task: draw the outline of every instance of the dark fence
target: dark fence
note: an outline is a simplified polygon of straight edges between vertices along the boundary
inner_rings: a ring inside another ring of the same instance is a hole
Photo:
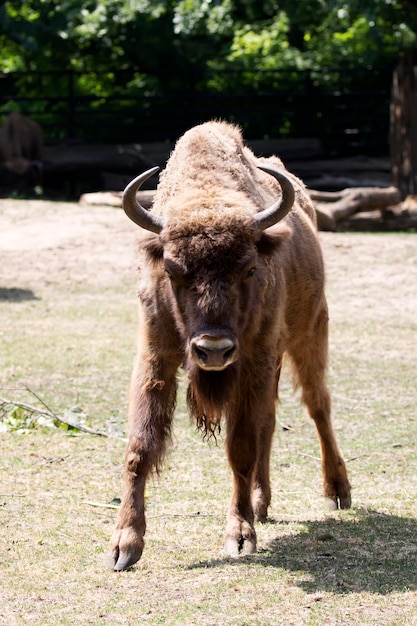
[[[23,73],[0,75],[0,115],[16,109],[41,123],[47,142],[76,141],[99,144],[109,144],[174,141],[189,127],[212,118],[221,118],[241,124],[247,139],[265,139],[314,137],[320,140],[325,156],[349,156],[353,155],[384,156],[389,154],[389,117],[390,83],[389,78],[376,84],[355,81],[362,86],[358,89],[316,87],[309,72],[299,72],[297,81],[289,88],[283,72],[276,72],[278,88],[272,92],[248,90],[244,93],[169,93],[161,95],[145,95],[139,88],[126,87],[130,83],[118,74],[115,80],[114,95],[110,97],[94,93],[94,75],[63,71]]]

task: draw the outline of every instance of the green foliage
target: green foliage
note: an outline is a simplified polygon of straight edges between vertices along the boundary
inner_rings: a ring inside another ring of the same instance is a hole
[[[270,20],[252,25],[246,24],[235,30],[228,55],[222,60],[207,61],[213,73],[208,82],[210,88],[217,91],[232,89],[236,92],[244,90],[276,90],[282,87],[296,89],[300,82],[298,71],[306,68],[306,61],[300,51],[290,45],[288,38],[288,34],[290,26],[287,14],[280,11],[275,17]],[[281,76],[277,75],[276,70],[287,70],[284,84]]]
[[[315,32],[307,33],[305,37],[306,49],[318,66],[348,64],[352,67],[360,67],[375,70],[387,63],[396,63],[400,53],[415,42],[415,35],[405,23],[392,23],[379,15],[372,19],[364,14],[357,15],[347,6],[329,14]]]
[[[2,408],[0,419],[0,432],[13,432],[18,431],[26,433],[35,429],[53,429],[64,426],[68,429],[68,426],[63,424],[52,416],[45,413],[34,412],[25,407],[11,404],[9,406]]]
[[[280,12],[273,19],[266,23],[261,23],[261,26],[244,25],[241,29],[236,30],[228,59],[231,64],[235,63],[245,68],[253,67],[255,58],[259,69],[272,69],[302,65],[303,61],[300,52],[288,43],[289,22],[288,17],[285,13]]]
[[[38,416],[34,417],[31,413],[23,409],[22,407],[13,406],[4,412],[0,421],[0,432],[26,431],[35,428],[38,421]]]
[[[307,68],[319,70],[323,78],[321,83],[329,85],[329,75],[322,71],[326,68],[348,67],[371,71],[377,74],[396,63],[401,52],[415,43],[417,37],[409,25],[402,21],[395,22],[388,16],[359,14],[347,3],[309,3],[308,7],[303,3],[295,3],[295,8],[285,2],[280,6],[287,9],[274,15],[272,19],[245,26],[235,31],[230,53],[227,58],[228,67],[252,69],[253,84],[257,84],[259,77],[258,72],[266,69],[295,68],[299,70]],[[330,85],[340,87],[340,76],[336,74]],[[307,11],[301,12],[300,6],[306,7]],[[324,5],[328,5],[327,10],[323,11]]]
[[[81,430],[86,424],[87,416],[79,406],[75,406],[65,409],[62,419],[49,411],[38,410],[28,405],[16,404],[2,401],[0,404],[0,432],[13,432],[18,431],[24,433],[37,429],[42,431],[46,429],[62,429],[68,431],[74,431]]]
[[[215,2],[212,0],[180,0],[176,5],[174,9],[173,23],[175,34],[179,34],[192,36],[201,35],[228,35],[233,33],[232,4],[231,0],[223,0],[219,2]]]
[[[0,8],[0,71],[72,70],[99,74],[91,78],[74,76],[74,92],[80,96],[120,96],[140,93],[144,95],[169,92],[198,91],[295,90],[299,81],[298,72],[304,69],[316,70],[315,84],[324,88],[349,87],[357,81],[355,74],[324,71],[328,68],[342,67],[361,70],[366,82],[371,77],[374,82],[395,65],[401,52],[416,44],[417,11],[408,0],[349,0],[319,0],[298,2],[267,0],[127,0],[61,0],[7,0]],[[68,87],[58,77],[47,78],[46,91],[59,96]],[[27,95],[39,94],[40,87],[25,77],[20,79],[18,91]],[[276,71],[284,68],[292,70],[277,79]]]

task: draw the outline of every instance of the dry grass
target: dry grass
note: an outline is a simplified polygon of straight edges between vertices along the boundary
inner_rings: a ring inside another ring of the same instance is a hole
[[[230,480],[221,439],[217,445],[204,443],[189,423],[180,397],[172,447],[162,477],[149,484],[147,496],[148,528],[143,560],[129,572],[115,574],[105,568],[105,555],[116,512],[104,505],[120,495],[124,441],[49,429],[0,433],[0,625],[151,624],[214,626],[379,624],[402,625],[417,623],[417,587],[416,324],[417,235],[322,234],[328,272],[328,290],[331,318],[331,381],[335,425],[349,467],[355,508],[341,513],[326,513],[321,499],[317,441],[313,429],[284,377],[273,457],[273,503],[270,522],[258,526],[259,554],[234,561],[223,556],[221,551]],[[135,339],[133,228],[117,210],[62,205],[0,201],[0,268],[0,394],[30,401],[22,387],[29,386],[59,413],[76,402],[90,415],[89,425],[99,428],[124,428],[127,388]]]

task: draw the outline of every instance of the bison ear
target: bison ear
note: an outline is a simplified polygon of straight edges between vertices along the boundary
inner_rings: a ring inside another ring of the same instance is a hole
[[[146,254],[150,261],[156,262],[162,259],[163,255],[163,246],[160,237],[158,235],[143,231],[137,237],[137,246],[139,250],[145,251]]]
[[[259,254],[268,256],[273,254],[282,244],[290,239],[293,233],[292,229],[287,225],[281,224],[277,226],[261,232],[260,237],[256,244],[257,249]]]

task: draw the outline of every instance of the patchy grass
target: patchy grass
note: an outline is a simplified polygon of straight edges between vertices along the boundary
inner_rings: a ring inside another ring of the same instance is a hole
[[[1,433],[0,480],[0,625],[129,624],[213,626],[383,624],[400,626],[417,623],[417,498],[416,411],[417,385],[416,319],[417,235],[321,234],[326,259],[331,326],[331,358],[329,375],[332,392],[335,426],[354,486],[352,510],[327,513],[322,500],[318,446],[313,427],[284,375],[272,461],[273,502],[268,523],[257,525],[259,553],[235,561],[222,555],[222,538],[231,482],[221,436],[217,444],[204,442],[187,419],[181,391],[176,416],[172,446],[162,475],[149,483],[147,491],[148,528],[142,561],[130,571],[117,574],[105,568],[105,556],[116,513],[109,503],[120,496],[124,440],[42,428]],[[22,389],[29,386],[58,413],[77,403],[87,414],[90,427],[125,429],[127,391],[135,339],[134,261],[132,257],[132,228],[120,212],[94,208],[87,214],[78,206],[14,202],[1,206],[0,248],[2,252],[0,291],[0,394],[34,403]]]

